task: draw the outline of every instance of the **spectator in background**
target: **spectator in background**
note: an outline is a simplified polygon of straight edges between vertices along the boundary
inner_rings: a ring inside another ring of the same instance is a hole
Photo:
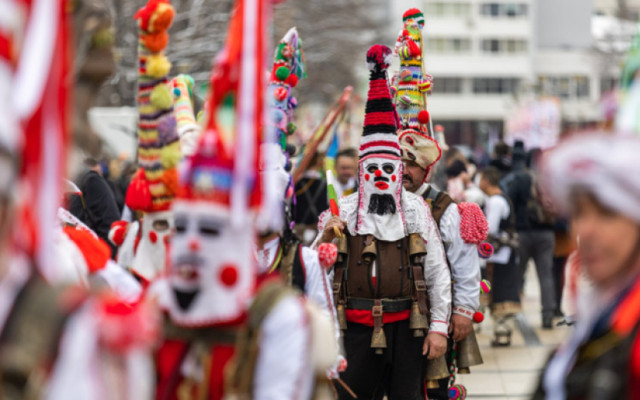
[[[569,255],[574,251],[576,247],[575,238],[570,234],[569,223],[566,219],[557,219],[554,226],[555,243],[553,261],[553,270],[554,284],[556,303],[556,308],[554,312],[554,316],[563,318],[564,314],[561,308],[564,284],[565,268]]]
[[[447,191],[455,202],[472,202],[477,204],[482,207],[484,204],[484,195],[480,189],[476,186],[472,180],[472,175],[468,172],[467,165],[460,159],[456,159],[453,163],[448,166],[446,170],[447,180]],[[475,165],[470,164],[474,172],[475,170]]]
[[[501,180],[505,176],[510,172],[512,167],[511,154],[511,150],[509,146],[505,143],[501,141],[494,145],[492,158],[489,165],[495,167],[500,173]]]
[[[320,213],[329,208],[327,193],[327,186],[323,174],[324,154],[316,153],[313,157],[308,168],[304,173],[302,178],[295,184],[296,204],[294,218],[295,225],[294,230],[304,244],[310,244],[317,235],[317,224]]]
[[[355,149],[350,148],[341,151],[336,155],[335,162],[336,177],[335,188],[338,199],[344,196],[354,193],[356,189],[356,176],[358,169],[358,155]]]
[[[521,142],[514,147],[513,154],[513,171],[503,179],[507,193],[513,204],[516,215],[516,226],[519,237],[519,263],[520,283],[518,287],[522,290],[524,283],[524,277],[529,260],[533,259],[537,272],[540,286],[542,309],[542,328],[547,329],[552,329],[552,321],[556,307],[553,273],[553,255],[555,240],[553,228],[554,218],[542,203],[536,175],[526,167],[527,155]]]
[[[494,254],[487,259],[486,276],[492,284],[491,299],[491,313],[495,321],[493,346],[510,346],[511,330],[505,321],[521,310],[519,291],[520,276],[516,263],[517,240],[516,235],[515,216],[511,202],[508,197],[504,195],[499,185],[500,177],[500,172],[496,167],[490,166],[481,171],[480,188],[488,197],[485,204],[485,212],[489,226],[489,241],[494,247]]]
[[[84,162],[87,169],[80,177],[76,183],[82,192],[82,196],[76,196],[71,201],[69,211],[89,227],[112,248],[112,258],[115,257],[117,249],[109,240],[108,235],[112,223],[120,219],[120,214],[113,194],[107,182],[102,175],[102,167],[95,159],[87,158]]]

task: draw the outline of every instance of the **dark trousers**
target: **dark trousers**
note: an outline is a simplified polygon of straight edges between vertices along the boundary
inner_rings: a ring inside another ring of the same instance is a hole
[[[525,273],[528,261],[533,258],[536,268],[540,286],[542,311],[543,317],[553,317],[556,306],[556,297],[554,289],[553,266],[553,254],[555,242],[554,232],[551,230],[531,230],[529,231],[519,231],[519,258],[520,288],[523,287]]]
[[[553,257],[553,267],[554,283],[556,302],[556,311],[561,311],[562,297],[563,293],[564,281],[564,268],[567,260],[567,256],[562,256],[558,257]]]
[[[385,395],[391,400],[423,400],[425,396],[424,378],[426,370],[426,357],[422,356],[424,337],[413,337],[413,333],[409,328],[409,319],[384,325],[383,329],[386,335],[387,347],[381,355],[375,354],[375,350],[370,347],[373,328],[350,322],[344,336],[344,346],[349,367],[340,375],[344,381],[355,393],[362,400],[382,400]],[[339,400],[352,400],[351,396],[338,385]]]

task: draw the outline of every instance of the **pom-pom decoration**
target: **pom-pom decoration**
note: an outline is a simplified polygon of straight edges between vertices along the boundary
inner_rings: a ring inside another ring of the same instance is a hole
[[[167,85],[162,84],[155,86],[151,93],[150,98],[152,105],[159,110],[165,110],[170,109],[173,105],[173,96],[170,89]]]
[[[154,78],[161,78],[167,75],[171,68],[171,64],[164,54],[156,53],[148,57],[146,61],[146,74]]]
[[[152,207],[152,198],[148,182],[145,176],[145,172],[142,167],[136,174],[132,180],[128,188],[125,199],[126,205],[133,210],[147,211]]]
[[[485,240],[486,240],[488,233],[488,223],[484,214],[477,204],[468,202],[463,202],[458,204],[458,209],[461,217],[460,228],[460,233],[462,238],[466,243],[473,244],[479,244]]]
[[[481,323],[484,319],[484,314],[480,312],[475,312],[473,316],[473,321],[476,323]]]
[[[179,137],[177,131],[177,123],[176,118],[172,115],[167,115],[158,122],[158,139],[162,144],[167,145],[179,140]]]
[[[181,158],[180,143],[179,141],[175,141],[169,145],[163,147],[161,151],[161,160],[164,167],[168,169],[173,168],[177,166]]]
[[[328,269],[332,267],[335,263],[337,259],[337,246],[332,243],[324,243],[319,245],[317,251],[320,264],[323,268]]]
[[[462,400],[466,399],[467,392],[465,386],[460,384],[454,384],[449,390],[449,399],[454,400]]]
[[[290,74],[290,72],[288,68],[284,66],[281,66],[276,69],[276,78],[280,81],[286,81]]]
[[[492,245],[491,244],[487,242],[483,242],[483,243],[478,244],[478,253],[481,258],[486,259],[490,258],[493,254],[494,253],[494,249]]]
[[[289,92],[286,88],[282,87],[276,87],[274,91],[273,92],[274,99],[280,102],[285,100],[289,93]]]
[[[367,53],[366,58],[369,70],[377,72],[381,72],[385,71],[389,68],[391,61],[392,52],[390,48],[386,46],[377,44],[370,47]]]
[[[418,114],[418,122],[423,125],[425,125],[429,123],[430,119],[430,115],[428,111],[426,110],[421,110]]]
[[[151,53],[157,53],[161,51],[167,47],[169,41],[169,37],[168,32],[164,31],[151,34],[141,35],[140,39],[143,45],[148,48]]]
[[[482,293],[487,294],[491,291],[491,284],[487,279],[483,279],[480,283],[480,288]]]

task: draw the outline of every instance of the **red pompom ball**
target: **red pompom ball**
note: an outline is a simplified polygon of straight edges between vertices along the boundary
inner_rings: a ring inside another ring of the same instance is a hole
[[[475,312],[473,316],[473,321],[476,323],[480,323],[484,320],[484,316],[483,313],[479,312]]]
[[[298,76],[294,74],[292,74],[288,77],[287,82],[291,87],[296,87],[298,82]]]
[[[274,97],[277,101],[282,101],[286,98],[288,94],[287,90],[283,87],[279,87],[275,89],[273,93]]]
[[[419,112],[418,116],[418,120],[420,124],[425,124],[429,123],[430,119],[430,115],[428,111],[424,110],[423,110]]]

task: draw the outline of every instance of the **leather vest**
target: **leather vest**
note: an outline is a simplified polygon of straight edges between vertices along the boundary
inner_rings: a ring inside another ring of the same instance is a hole
[[[409,257],[409,236],[394,242],[381,241],[369,236],[353,236],[347,235],[349,257],[347,263],[346,289],[347,297],[388,299],[409,298],[412,294],[412,284]],[[375,285],[372,279],[372,271],[375,267]]]
[[[423,194],[423,197],[429,206],[432,216],[437,224],[438,228],[440,228],[440,222],[442,217],[446,210],[451,204],[455,203],[451,197],[445,192],[439,191],[430,186]]]
[[[306,276],[306,271],[301,253],[302,251],[302,245],[296,241],[285,248],[282,258],[277,268],[280,272],[280,274],[287,286],[295,288],[299,290],[303,293],[305,293]]]

